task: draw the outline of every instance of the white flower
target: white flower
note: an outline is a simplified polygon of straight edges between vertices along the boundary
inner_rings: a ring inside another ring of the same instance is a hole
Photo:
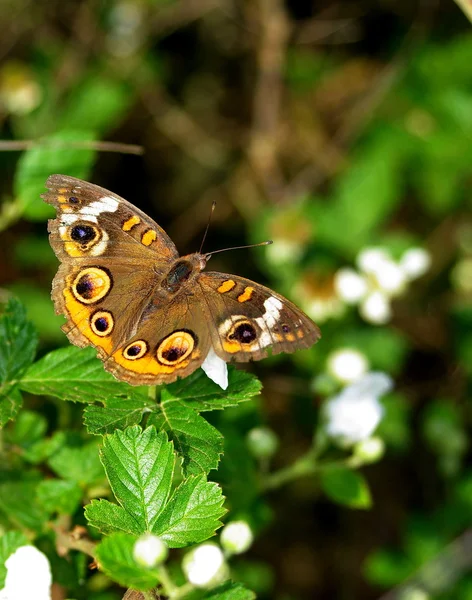
[[[206,358],[201,367],[209,378],[212,380],[224,390],[226,390],[228,386],[228,374],[226,362],[216,355],[212,347],[211,347]]]
[[[190,551],[183,559],[182,567],[187,580],[196,587],[211,587],[221,582],[228,577],[229,573],[222,550],[216,545],[212,543],[205,543]]]
[[[324,410],[324,414],[326,421],[326,431],[329,436],[337,441],[341,446],[346,447],[369,438],[373,433],[383,417],[383,408],[378,399],[392,388],[392,380],[386,374],[379,372],[371,372],[347,387],[326,403]]]
[[[362,317],[367,321],[376,324],[385,324],[391,319],[391,308],[389,299],[382,291],[373,291],[372,293],[368,294],[359,307],[359,311]]]
[[[431,256],[427,251],[421,248],[411,248],[404,253],[400,261],[400,266],[409,279],[415,279],[420,277],[428,271],[431,265]]]
[[[359,269],[365,273],[370,273],[377,274],[381,270],[385,263],[391,260],[387,251],[381,248],[366,248],[359,253],[356,260]]]
[[[360,304],[359,310],[361,315],[365,320],[375,324],[385,324],[392,318],[391,299],[402,294],[406,289],[409,282],[425,273],[431,264],[430,255],[424,250],[420,248],[412,248],[406,251],[399,262],[395,261],[386,249],[373,247],[362,250],[356,259],[360,274],[349,268],[339,269],[335,276],[335,289],[338,297],[348,304]]]
[[[0,600],[23,600],[33,598],[36,600],[51,600],[51,589],[52,577],[49,562],[46,556],[36,548],[30,545],[19,547],[5,562],[5,566],[7,570],[5,582],[5,586],[0,592]]]
[[[253,534],[251,529],[245,521],[234,521],[227,524],[222,531],[220,538],[221,544],[226,551],[235,554],[239,554],[245,552],[251,545],[253,541]]]
[[[407,276],[400,266],[392,260],[386,260],[375,274],[375,277],[378,285],[383,292],[390,296],[397,296],[403,292],[406,286],[407,280]]]
[[[348,304],[356,304],[363,298],[366,293],[368,288],[366,279],[351,268],[340,268],[335,275],[335,289],[339,297],[343,299]]]
[[[133,556],[137,563],[143,566],[151,568],[158,564],[164,562],[168,554],[167,544],[157,536],[150,534],[143,534],[136,542],[133,549]]]
[[[327,359],[327,370],[339,381],[343,383],[350,383],[358,379],[366,373],[369,366],[367,358],[364,354],[357,350],[347,348],[343,348],[334,352],[330,353]]]

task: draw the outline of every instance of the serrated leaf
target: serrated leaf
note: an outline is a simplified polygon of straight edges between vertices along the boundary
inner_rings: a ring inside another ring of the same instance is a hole
[[[348,506],[352,508],[366,509],[371,507],[372,502],[369,488],[367,482],[361,474],[344,467],[331,467],[322,470],[320,476],[321,487],[327,496],[337,503]]]
[[[206,473],[213,469],[217,468],[220,456],[223,451],[224,441],[222,435],[201,416],[182,402],[174,400],[161,401],[161,412],[151,415],[148,422],[154,424],[160,429],[165,430],[174,443],[176,450],[182,458],[182,467],[184,475]]]
[[[51,352],[35,363],[27,370],[20,382],[21,389],[30,393],[40,395],[49,395],[76,402],[90,403],[102,398],[121,395],[133,397],[140,394],[140,388],[133,388],[125,382],[119,382],[109,373],[104,370],[102,362],[96,357],[96,351],[92,348],[79,348],[71,346]]]
[[[5,561],[20,547],[28,544],[29,542],[25,535],[18,531],[8,531],[1,536],[0,537],[0,589],[4,588],[7,571],[5,565]]]
[[[3,313],[0,317],[0,427],[15,417],[22,403],[22,397],[16,386],[17,380],[34,359],[37,343],[37,336],[33,325],[28,321],[24,307],[15,298],[11,298],[8,302]]]
[[[108,534],[116,532],[124,532],[139,535],[143,533],[141,525],[135,520],[133,516],[122,507],[112,503],[104,499],[99,500],[94,500],[89,504],[85,506],[85,515],[90,525],[98,529],[104,534]]]
[[[96,549],[96,554],[100,567],[109,577],[123,586],[139,590],[148,590],[154,587],[159,583],[157,569],[143,567],[136,562],[133,556],[133,550],[137,537],[129,534],[121,533],[115,533],[102,540]]]
[[[162,400],[182,400],[188,406],[198,411],[220,410],[227,407],[234,406],[241,402],[248,401],[260,392],[262,385],[254,375],[241,370],[236,370],[233,366],[228,366],[229,383],[228,388],[224,390],[206,376],[203,370],[199,369],[187,378],[181,379],[167,386],[162,392]]]
[[[105,436],[101,454],[101,459],[113,492],[120,505],[133,517],[142,533],[152,530],[157,516],[162,510],[169,496],[172,481],[174,461],[173,447],[164,433],[157,433],[154,427],[149,427],[143,431],[139,426],[128,427],[125,431],[117,431],[112,435]]]
[[[104,480],[104,475],[102,466],[99,459],[98,450],[98,442],[94,439],[85,443],[81,439],[71,435],[67,438],[65,443],[48,459],[48,464],[53,471],[60,477],[68,481],[73,481],[82,486],[86,486],[95,484]]]
[[[80,504],[82,497],[82,491],[79,485],[73,481],[54,479],[39,482],[37,490],[37,496],[39,504],[50,514],[57,512],[62,515],[72,515],[77,509]]]
[[[157,410],[157,405],[155,401],[143,396],[134,398],[109,398],[103,399],[104,406],[90,405],[85,408],[84,413],[84,422],[90,434],[99,435],[103,435],[107,433],[112,433],[117,429],[122,429],[140,423],[144,413],[153,410]]]
[[[205,476],[192,476],[182,482],[174,492],[170,500],[155,522],[152,533],[160,536],[170,548],[182,547],[203,541],[211,537],[222,524],[219,520],[226,512],[223,506],[224,498],[220,488],[216,483],[206,481]]]
[[[43,145],[38,145],[23,153],[18,162],[14,184],[14,193],[20,200],[25,218],[33,220],[41,220],[54,217],[54,210],[40,199],[40,194],[45,192],[45,182],[48,176],[54,173],[66,173],[72,176],[87,179],[95,156],[95,150],[71,147],[73,142],[87,142],[96,139],[91,132],[79,131],[68,131],[64,130],[42,140]]]

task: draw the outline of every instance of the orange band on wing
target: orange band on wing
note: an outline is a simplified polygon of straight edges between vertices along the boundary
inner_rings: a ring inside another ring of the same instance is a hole
[[[91,316],[94,311],[93,307],[85,306],[76,300],[69,288],[65,288],[63,294],[65,301],[65,307],[67,315],[83,336],[89,341],[91,345],[95,345],[104,351],[108,356],[112,350],[112,342],[111,338],[96,335],[91,328],[90,321]]]

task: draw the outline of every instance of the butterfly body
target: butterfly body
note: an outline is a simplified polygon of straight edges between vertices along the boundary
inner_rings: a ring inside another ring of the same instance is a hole
[[[107,370],[117,377],[134,385],[167,383],[188,375],[201,366],[211,349],[223,360],[241,362],[264,358],[269,353],[288,352],[312,346],[320,336],[317,326],[296,306],[272,290],[242,277],[204,270],[211,255],[196,253],[181,257],[166,232],[144,213],[125,200],[103,188],[65,175],[53,175],[45,182],[49,191],[43,195],[44,200],[57,208],[57,218],[49,221],[50,243],[61,263],[53,284],[52,296],[57,313],[64,314],[67,321],[63,328],[71,342],[79,346],[94,345]]]

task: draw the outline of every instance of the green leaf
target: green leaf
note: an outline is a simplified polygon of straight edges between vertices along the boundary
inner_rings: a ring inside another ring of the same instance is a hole
[[[151,568],[146,568],[138,564],[133,557],[133,550],[137,537],[129,534],[121,533],[115,533],[102,540],[96,549],[96,556],[100,564],[101,569],[112,579],[124,587],[128,587],[139,590],[147,590],[157,586],[158,582],[158,570]]]
[[[58,346],[64,343],[65,337],[61,327],[64,322],[63,316],[55,314],[54,307],[51,298],[50,289],[46,289],[38,286],[34,278],[13,281],[8,287],[9,291],[20,300],[25,307],[30,320],[37,331],[41,341],[49,343],[53,346]],[[35,269],[42,272],[40,265]],[[49,245],[49,250],[54,258],[51,247]],[[52,271],[49,267],[47,271]]]
[[[139,535],[143,533],[140,523],[135,520],[133,515],[129,513],[123,508],[104,499],[99,500],[94,500],[89,504],[85,506],[85,515],[90,525],[96,528],[104,534],[108,534],[116,532],[124,532]]]
[[[80,504],[82,497],[82,490],[76,482],[56,479],[50,479],[39,483],[37,490],[37,497],[40,505],[50,514],[57,512],[61,515],[71,515],[76,511]]]
[[[85,442],[77,436],[69,434],[66,438],[65,443],[48,459],[48,464],[53,471],[60,477],[66,480],[75,482],[81,486],[86,486],[95,484],[104,480],[104,476],[103,469],[98,456],[98,441],[95,439]]]
[[[38,441],[44,437],[46,433],[48,425],[47,420],[44,416],[36,412],[25,410],[23,410],[16,421],[9,436],[10,443],[20,446],[25,446]]]
[[[143,431],[139,426],[134,426],[122,431],[117,431],[112,435],[105,436],[101,454],[101,459],[113,492],[120,505],[133,517],[142,533],[152,530],[157,517],[162,510],[169,496],[172,482],[174,459],[173,447],[164,433],[157,433],[154,427],[149,427]]]
[[[39,482],[38,476],[35,473],[22,480],[15,480],[5,481],[0,484],[0,510],[5,513],[10,523],[16,527],[30,529],[36,531],[41,531],[47,519],[47,514],[34,500]]]
[[[226,512],[223,506],[224,498],[220,488],[216,483],[206,481],[205,476],[192,476],[182,482],[174,492],[170,500],[155,522],[152,533],[160,536],[171,548],[182,547],[192,544],[201,542],[213,535],[222,524],[219,520]]]
[[[101,435],[108,433],[112,433],[117,429],[124,429],[130,426],[139,424],[143,416],[144,412],[149,412],[157,409],[156,401],[144,396],[133,398],[115,398],[115,397],[103,399],[104,406],[90,405],[85,408],[84,413],[84,422],[90,434]]]
[[[44,454],[46,447],[51,445],[51,441],[44,438],[48,425],[46,418],[38,413],[26,410],[22,410],[13,426],[5,432],[5,439],[11,444],[22,450],[22,456],[26,461],[35,462],[38,457],[46,458],[47,454]]]
[[[7,571],[5,565],[5,561],[19,548],[29,543],[28,540],[24,534],[18,531],[9,531],[0,536],[0,589],[4,588]]]
[[[43,220],[54,216],[54,210],[40,199],[40,194],[45,192],[45,182],[48,176],[54,173],[63,173],[84,179],[88,177],[95,155],[95,151],[90,149],[72,147],[74,142],[89,142],[95,138],[90,132],[80,131],[70,131],[64,130],[43,139],[43,144],[36,146],[22,154],[18,162],[14,184],[14,193],[20,200],[25,218],[33,220]]]
[[[182,400],[187,406],[199,411],[220,410],[251,399],[261,391],[262,386],[259,380],[253,375],[241,370],[236,370],[233,366],[228,367],[229,382],[228,389],[224,390],[205,375],[204,371],[200,369],[188,377],[178,380],[174,383],[167,386],[162,392],[162,400]]]
[[[401,199],[401,180],[399,166],[400,155],[396,144],[392,144],[392,132],[388,130],[378,134],[363,151],[358,153],[347,170],[341,176],[333,198],[328,203],[321,203],[313,215],[316,222],[316,233],[318,240],[322,243],[340,250],[350,256],[355,255],[362,246],[367,245],[372,238],[372,233],[382,225],[393,212]]]
[[[403,553],[384,550],[378,550],[368,556],[363,566],[363,571],[365,576],[368,581],[375,585],[387,588],[395,586],[412,576],[418,566]]]
[[[176,450],[183,459],[182,467],[185,475],[207,473],[218,466],[219,458],[223,451],[223,445],[224,441],[222,435],[201,416],[182,402],[174,400],[161,401],[161,412],[151,415],[148,422],[156,425],[158,429],[167,431],[169,436],[173,440]]]
[[[27,370],[20,383],[21,389],[30,393],[40,395],[49,395],[76,402],[88,403],[114,395],[133,396],[141,394],[140,388],[134,388],[125,382],[119,382],[109,373],[104,370],[102,362],[96,358],[96,351],[92,348],[79,348],[71,346],[51,352],[35,363]]]
[[[242,584],[238,582],[227,581],[217,587],[209,590],[196,590],[185,596],[185,600],[252,600],[256,598],[256,594],[252,591],[248,589]]]
[[[338,503],[352,508],[365,509],[370,508],[372,503],[368,485],[363,476],[356,472],[344,467],[330,467],[322,470],[320,476],[320,480],[321,486],[324,492],[329,498]]]
[[[132,100],[131,89],[120,80],[116,80],[105,76],[102,72],[81,82],[69,97],[69,102],[61,113],[61,121],[64,128],[93,131],[100,137],[119,123],[119,121]]]
[[[25,309],[15,298],[11,298],[8,302],[4,311],[0,318],[0,426],[2,426],[16,415],[22,403],[22,397],[16,386],[17,380],[34,359],[37,343],[37,337],[34,327],[27,319]]]
[[[15,418],[22,405],[23,401],[22,395],[17,387],[12,387],[4,386],[0,391],[0,428],[4,426],[9,421]]]

